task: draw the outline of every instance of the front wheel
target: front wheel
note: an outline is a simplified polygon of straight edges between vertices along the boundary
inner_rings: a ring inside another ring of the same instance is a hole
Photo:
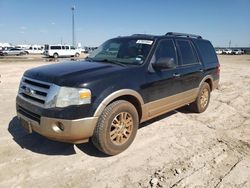
[[[136,135],[138,127],[139,121],[138,114],[136,108],[130,103],[124,100],[119,100],[112,103],[105,108],[102,114],[99,119],[93,135],[92,140],[93,144],[101,151],[109,155],[115,155],[120,153],[125,150],[130,146],[134,139]]]
[[[200,113],[204,112],[207,108],[210,100],[210,94],[211,90],[209,84],[206,82],[204,82],[201,87],[197,97],[195,101],[189,105],[191,111],[198,113]]]

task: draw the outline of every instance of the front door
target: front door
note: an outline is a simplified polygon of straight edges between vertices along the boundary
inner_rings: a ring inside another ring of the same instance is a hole
[[[173,39],[164,39],[160,41],[152,58],[149,69],[150,70],[147,75],[147,84],[144,89],[146,94],[145,98],[146,120],[159,115],[170,110],[179,105],[180,97],[178,94],[182,92],[181,84],[180,71],[176,52],[176,48]],[[176,66],[175,68],[161,69],[156,69],[151,67],[153,63],[157,63],[160,58],[172,58]]]

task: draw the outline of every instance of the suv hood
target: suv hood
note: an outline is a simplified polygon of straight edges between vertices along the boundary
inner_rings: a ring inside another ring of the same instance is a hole
[[[122,70],[127,68],[119,65],[99,62],[77,61],[79,62],[75,62],[57,63],[52,65],[48,65],[42,66],[28,70],[24,73],[25,78],[26,77],[31,78],[38,80],[56,84],[60,86],[63,86],[78,87],[82,84],[95,79],[101,79],[104,74],[105,78],[109,73],[113,72],[121,72],[118,70]]]

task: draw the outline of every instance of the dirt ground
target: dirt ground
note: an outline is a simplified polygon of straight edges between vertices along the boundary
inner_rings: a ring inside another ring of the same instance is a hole
[[[220,88],[212,93],[210,104],[206,112],[199,114],[190,113],[183,108],[172,112],[150,121],[142,124],[133,143],[125,152],[113,157],[107,157],[94,148],[91,143],[75,145],[51,141],[35,133],[31,134],[26,133],[20,126],[15,115],[15,98],[21,76],[26,69],[45,64],[50,64],[55,62],[39,62],[35,61],[21,62],[0,62],[0,169],[0,187],[111,187],[227,187],[250,187],[250,56],[244,55],[240,56],[220,56],[221,70]]]

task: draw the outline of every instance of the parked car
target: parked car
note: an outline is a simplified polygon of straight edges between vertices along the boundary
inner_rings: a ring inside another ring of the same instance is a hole
[[[58,58],[59,57],[71,57],[76,56],[74,57],[79,57],[81,53],[81,51],[72,46],[68,45],[45,45],[44,55],[50,57]]]
[[[97,47],[84,47],[84,50],[81,52],[88,54],[86,53],[90,53],[97,49]]]
[[[216,49],[216,54],[219,55],[223,54],[223,51],[220,49]]]
[[[223,52],[223,54],[230,55],[234,54],[233,53],[233,50],[231,49],[224,49]]]
[[[115,155],[125,150],[133,141],[136,135],[139,124],[148,120],[185,105],[193,112],[200,113],[206,110],[210,101],[210,92],[219,86],[220,66],[214,48],[210,42],[197,35],[177,33],[172,32],[162,36],[144,35],[135,35],[110,39],[97,48],[85,61],[71,62],[43,66],[28,70],[23,75],[16,100],[17,114],[22,126],[31,133],[34,131],[51,139],[65,142],[78,143],[86,142],[90,139],[99,150],[109,155]]]
[[[244,54],[244,51],[240,49],[234,49],[232,52],[233,55],[240,55]]]
[[[26,54],[43,54],[44,51],[42,47],[32,46],[30,48],[25,50]]]
[[[26,54],[24,50],[16,48],[9,48],[11,49],[3,50],[0,54],[3,56],[18,55],[25,55]]]

